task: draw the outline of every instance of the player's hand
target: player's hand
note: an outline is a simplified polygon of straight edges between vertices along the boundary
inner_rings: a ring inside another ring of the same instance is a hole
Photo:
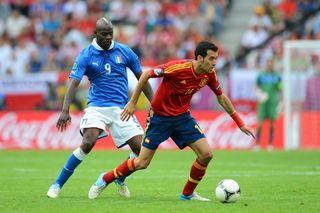
[[[255,139],[255,136],[251,129],[246,125],[244,125],[244,126],[240,128],[242,132],[243,132],[247,135],[253,137],[251,138]]]
[[[70,112],[63,112],[65,111],[61,112],[61,113],[56,125],[57,129],[62,132],[66,130],[67,126],[67,125],[71,123],[71,117],[69,113]]]
[[[133,102],[129,101],[126,105],[122,112],[120,116],[121,116],[121,120],[123,121],[127,121],[129,120],[131,116],[133,116],[135,109],[135,104]]]

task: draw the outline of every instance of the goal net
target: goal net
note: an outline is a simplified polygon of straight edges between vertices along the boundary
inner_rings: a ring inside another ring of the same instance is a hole
[[[287,150],[298,149],[320,149],[320,41],[298,40],[296,41],[284,41],[284,57],[283,62],[284,64],[283,86],[284,108],[284,138],[285,144],[284,148]]]

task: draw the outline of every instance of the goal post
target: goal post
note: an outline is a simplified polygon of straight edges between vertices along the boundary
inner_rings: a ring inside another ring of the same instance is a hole
[[[308,71],[307,66],[311,66],[310,59],[315,52],[320,57],[320,41],[312,40],[288,40],[284,42],[284,49],[283,66],[284,70],[283,77],[284,121],[284,150],[293,150],[301,148],[301,140],[303,132],[301,130],[301,113],[303,109],[303,105],[304,97],[303,91],[305,91],[307,77],[311,75]],[[316,122],[317,127],[309,127],[313,129],[317,129],[311,133],[318,133],[320,136],[320,123]],[[302,66],[298,68],[293,67],[293,62],[297,65],[301,60],[301,64],[307,65],[304,67]],[[312,138],[319,138],[319,136]]]

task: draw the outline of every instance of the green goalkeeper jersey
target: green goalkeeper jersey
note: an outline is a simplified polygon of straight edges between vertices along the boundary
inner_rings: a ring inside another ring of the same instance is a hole
[[[256,82],[257,86],[264,92],[268,94],[268,98],[266,102],[269,103],[278,103],[279,99],[280,92],[282,88],[282,82],[281,78],[279,74],[275,72],[266,72],[264,71],[259,74]]]

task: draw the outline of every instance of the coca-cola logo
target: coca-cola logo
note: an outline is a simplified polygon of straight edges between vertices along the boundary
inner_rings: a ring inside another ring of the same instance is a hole
[[[27,116],[22,113],[13,113],[4,113],[0,114],[0,149],[72,149],[80,145],[82,138],[79,132],[79,124],[83,114],[72,115],[72,123],[70,124],[65,132],[59,132],[56,128],[56,123],[60,113],[42,112],[36,113],[41,115],[39,120],[34,119],[32,115]],[[247,149],[253,146],[254,143],[252,138],[244,134],[236,125],[229,115],[225,113],[221,113],[213,118],[207,119],[202,117],[197,119],[199,125],[203,131],[210,146],[211,147],[217,149]],[[249,113],[249,114],[241,116],[248,126],[255,126],[257,121],[255,113]],[[168,140],[160,144],[159,148],[166,149],[177,149],[177,147],[171,139]]]
[[[79,123],[82,115],[72,115],[72,123],[70,124],[65,132],[59,132],[56,128],[56,123],[59,117],[59,113],[49,113],[49,116],[47,118],[39,120],[29,119],[19,119],[17,113],[5,113],[0,118],[0,149],[6,149],[21,148],[26,149],[30,148],[49,149],[54,149],[73,148],[78,146],[81,142],[81,136],[79,133]]]

